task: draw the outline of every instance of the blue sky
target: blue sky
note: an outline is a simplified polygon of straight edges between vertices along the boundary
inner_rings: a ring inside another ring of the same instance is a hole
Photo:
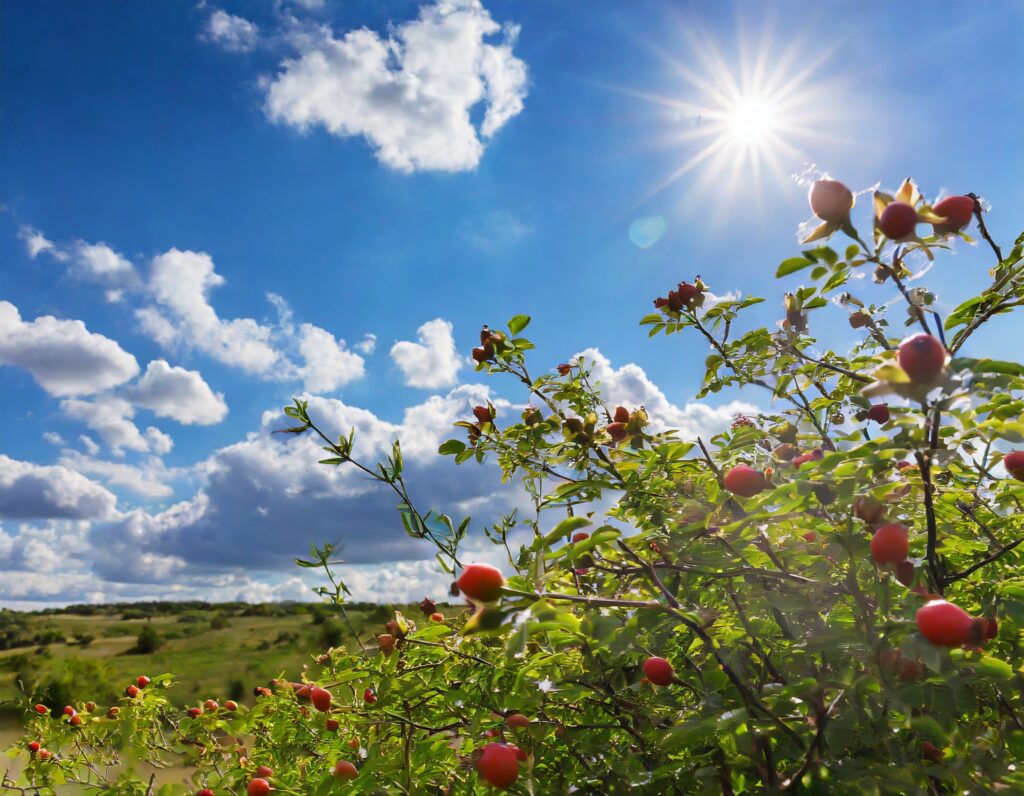
[[[314,447],[269,436],[281,404],[307,393],[333,428],[358,427],[368,457],[400,435],[409,448],[420,502],[456,514],[515,504],[490,470],[456,471],[431,455],[449,425],[481,400],[522,401],[512,386],[483,381],[464,361],[481,325],[529,313],[538,370],[589,350],[611,399],[642,403],[684,434],[721,427],[750,395],[723,396],[707,407],[693,404],[705,351],[696,339],[649,340],[637,323],[656,295],[699,272],[716,292],[767,295],[759,321],[777,321],[775,264],[795,252],[799,224],[807,219],[806,185],[792,175],[827,172],[859,190],[913,176],[927,196],[978,191],[992,207],[990,228],[1004,242],[1016,236],[1022,213],[1024,72],[1015,57],[1024,11],[1018,2],[883,3],[560,3],[458,2],[73,3],[8,1],[0,33],[0,262],[0,380],[0,605],[22,606],[135,597],[293,598],[307,590],[290,562],[311,539],[343,538],[357,595],[388,600],[444,592],[426,551],[403,538],[387,497],[346,475],[316,470]],[[763,72],[760,93],[788,92],[771,121],[781,142],[753,161],[736,146],[665,183],[707,144],[714,91]],[[948,309],[991,264],[988,251],[963,245],[927,278]],[[1011,337],[978,337],[973,355],[1011,355]],[[850,333],[835,309],[821,335],[842,343]],[[890,300],[884,290],[865,287],[866,298]]]

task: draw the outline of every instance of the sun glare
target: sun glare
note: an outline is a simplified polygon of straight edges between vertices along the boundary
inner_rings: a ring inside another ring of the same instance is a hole
[[[760,41],[746,41],[741,31],[729,56],[724,48],[691,25],[680,24],[682,46],[672,54],[652,45],[651,50],[664,61],[667,71],[663,85],[676,85],[677,89],[662,93],[628,90],[628,94],[656,105],[665,123],[650,146],[681,152],[682,161],[651,188],[646,199],[690,174],[683,200],[704,203],[710,198],[724,207],[739,196],[758,202],[766,179],[780,186],[814,157],[804,145],[839,142],[828,130],[842,129],[838,121],[844,110],[834,99],[845,95],[841,88],[820,78],[820,67],[832,51],[817,44],[810,55],[797,36],[789,36],[785,48],[774,47],[770,25],[761,27]]]
[[[727,129],[727,134],[736,142],[748,145],[756,145],[766,140],[769,134],[773,132],[776,125],[776,112],[770,102],[759,96],[742,97],[733,107],[728,110],[724,121]]]

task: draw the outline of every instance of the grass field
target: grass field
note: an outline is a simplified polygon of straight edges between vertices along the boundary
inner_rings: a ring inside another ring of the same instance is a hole
[[[40,631],[65,639],[42,645],[24,646],[0,651],[0,730],[16,725],[27,702],[23,689],[52,702],[93,700],[101,704],[112,703],[139,674],[173,673],[178,679],[167,695],[178,704],[194,703],[210,697],[252,704],[252,689],[282,674],[297,680],[304,664],[310,663],[319,652],[331,646],[359,647],[348,627],[337,614],[326,615],[311,607],[291,607],[291,614],[241,615],[248,611],[213,606],[176,613],[154,615],[149,618],[124,618],[128,612],[85,616],[69,613],[20,615],[30,633]],[[387,608],[366,606],[348,609],[352,625],[364,641],[371,641],[391,614]],[[144,655],[135,650],[140,631],[149,624],[162,640],[157,650]],[[409,617],[420,613],[415,607],[402,607]],[[74,641],[84,636],[92,638],[85,647]]]

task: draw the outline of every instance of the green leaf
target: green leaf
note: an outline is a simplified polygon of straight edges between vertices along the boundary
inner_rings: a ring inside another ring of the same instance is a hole
[[[803,256],[799,256],[786,259],[777,267],[776,278],[780,278],[799,271],[813,264],[814,261]]]
[[[514,315],[508,322],[508,329],[512,336],[518,335],[521,331],[527,327],[531,320],[530,316],[524,315]]]
[[[466,448],[466,444],[460,440],[452,439],[441,444],[438,450],[439,454],[444,455],[456,455],[463,452]]]

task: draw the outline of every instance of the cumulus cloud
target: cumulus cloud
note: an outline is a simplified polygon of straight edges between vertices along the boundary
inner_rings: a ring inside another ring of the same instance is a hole
[[[60,460],[61,464],[79,473],[97,478],[112,486],[121,487],[145,498],[161,499],[169,497],[174,493],[168,482],[174,477],[175,472],[166,467],[157,456],[147,457],[142,461],[131,464],[107,461],[72,450],[64,450]]]
[[[758,410],[756,406],[740,401],[733,401],[715,408],[702,403],[690,402],[680,406],[669,401],[662,390],[650,380],[643,369],[632,363],[614,369],[609,359],[596,348],[589,348],[575,356],[582,357],[591,369],[592,378],[597,384],[605,401],[613,405],[620,404],[630,407],[644,406],[653,426],[659,430],[676,429],[682,439],[693,439],[698,435],[709,436],[724,430],[737,414],[755,414]]]
[[[92,278],[103,279],[117,279],[121,280],[134,276],[134,267],[129,261],[104,243],[91,244],[83,241],[77,241],[73,246],[73,261],[76,267],[84,274]]]
[[[133,421],[135,409],[129,400],[107,393],[92,400],[74,399],[66,399],[61,402],[61,408],[67,416],[83,422],[97,433],[115,454],[125,449],[140,452],[150,451],[150,443],[140,431]]]
[[[22,321],[18,309],[10,302],[0,301],[0,364],[12,365],[27,370],[45,391],[54,396],[85,395],[97,393],[128,381],[140,371],[135,357],[125,351],[114,341],[100,334],[89,332],[82,321],[58,319],[52,316],[41,316],[30,322]]]
[[[356,344],[355,347],[359,352],[367,356],[373,354],[376,348],[377,336],[371,333],[365,333],[363,340]]]
[[[319,125],[337,137],[364,137],[382,164],[405,173],[420,170],[460,171],[474,168],[482,156],[485,141],[522,110],[527,90],[526,65],[512,53],[519,28],[497,24],[479,0],[442,0],[420,8],[418,19],[395,25],[387,38],[365,28],[349,31],[339,38],[325,29],[321,35],[298,37],[299,55],[283,61],[277,74],[268,81],[264,111],[270,119],[305,130]],[[482,102],[483,110],[479,129],[475,126],[471,111]]]
[[[64,466],[46,466],[15,460],[0,454],[0,518],[42,518],[105,519],[116,515],[116,497],[101,485]]]
[[[214,393],[199,372],[169,365],[165,360],[159,359],[150,362],[144,375],[125,391],[136,405],[152,410],[159,417],[167,417],[187,425],[211,425],[221,422],[229,411],[222,392]]]
[[[329,332],[311,324],[305,323],[300,326],[298,333],[298,350],[304,361],[298,372],[303,381],[305,389],[312,392],[332,392],[364,375],[364,361],[362,357],[347,349],[343,340],[337,339]]]
[[[279,363],[279,356],[270,343],[272,329],[249,318],[222,320],[209,301],[210,290],[225,283],[224,277],[216,273],[212,258],[206,253],[172,249],[152,259],[148,288],[161,309],[144,308],[137,313],[143,329],[159,343],[165,346],[177,341],[204,352],[217,361],[239,367],[250,373],[263,374],[274,368]]]
[[[258,433],[217,451],[198,467],[204,485],[194,497],[155,515],[137,508],[111,521],[94,525],[95,539],[114,560],[129,548],[184,560],[191,566],[225,569],[238,566],[272,569],[287,567],[294,555],[302,555],[310,542],[341,541],[343,558],[357,564],[432,559],[433,546],[408,538],[395,511],[393,493],[352,468],[317,465],[323,454],[315,437],[272,434],[288,420],[279,412],[267,412]],[[465,417],[473,404],[488,400],[487,389],[473,384],[408,408],[400,424],[390,423],[361,408],[332,399],[306,395],[310,410],[326,433],[335,437],[355,428],[355,456],[370,463],[390,451],[393,440],[401,438],[411,485],[433,505],[450,508],[461,501],[482,497],[483,515],[493,521],[498,510],[510,508],[514,493],[502,486],[496,466],[481,467],[470,480],[447,458],[435,453],[456,418]],[[116,566],[104,577],[117,578]]]
[[[449,386],[455,383],[461,362],[455,347],[452,323],[439,318],[422,324],[417,330],[418,342],[402,341],[393,344],[390,353],[391,357],[404,374],[406,385],[423,388],[436,388]]]
[[[249,52],[255,49],[259,40],[259,29],[254,23],[242,17],[230,14],[220,9],[216,9],[209,16],[203,32],[202,38],[231,52]]]

